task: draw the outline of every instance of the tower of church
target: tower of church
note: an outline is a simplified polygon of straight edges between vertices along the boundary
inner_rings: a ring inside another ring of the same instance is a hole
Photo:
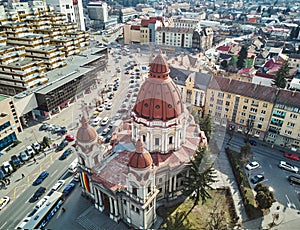
[[[83,112],[83,116],[82,116],[80,121],[81,125],[77,132],[76,146],[76,150],[78,157],[78,162],[80,175],[80,179],[82,187],[83,193],[88,196],[93,197],[93,190],[92,186],[91,179],[93,173],[92,168],[100,162],[102,161],[105,148],[101,143],[97,133],[94,128],[89,125],[89,120],[87,112]]]
[[[135,144],[135,151],[130,154],[128,165],[128,172],[126,180],[126,184],[128,195],[132,198],[129,200],[130,204],[126,207],[128,208],[127,212],[130,213],[131,218],[130,221],[134,226],[139,226],[140,229],[149,229],[156,220],[156,198],[158,191],[155,186],[155,167],[153,164],[151,156],[148,151],[144,149],[143,142],[139,138]],[[147,213],[151,213],[151,215],[147,215]]]

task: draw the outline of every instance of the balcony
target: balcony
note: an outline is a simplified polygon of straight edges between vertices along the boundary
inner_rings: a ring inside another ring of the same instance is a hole
[[[272,115],[273,116],[280,118],[285,118],[286,113],[285,112],[281,113],[279,113],[276,111],[274,111]]]
[[[271,121],[271,124],[274,125],[278,127],[282,127],[283,123],[284,122],[277,122]]]
[[[268,131],[274,133],[279,134],[280,130],[280,128],[278,128],[270,126]]]

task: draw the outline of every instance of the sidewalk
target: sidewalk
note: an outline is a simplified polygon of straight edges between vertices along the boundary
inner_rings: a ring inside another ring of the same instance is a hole
[[[225,152],[224,149],[221,149],[220,154],[216,156],[214,167],[216,171],[217,175],[217,182],[213,184],[213,188],[229,187],[231,192],[234,203],[235,208],[238,218],[239,216],[238,224],[242,225],[243,222],[248,220],[248,218],[246,214],[244,205],[242,201],[242,198],[239,191],[238,186],[235,180],[235,178],[233,174],[232,169],[228,160]]]

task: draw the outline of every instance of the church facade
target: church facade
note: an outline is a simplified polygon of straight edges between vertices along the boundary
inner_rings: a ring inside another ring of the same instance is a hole
[[[187,110],[181,99],[180,93],[175,84],[169,76],[169,66],[160,52],[154,59],[150,66],[149,75],[141,87],[135,104],[128,120],[123,120],[121,124],[114,132],[111,143],[105,144],[101,141],[94,128],[90,126],[88,116],[81,116],[81,125],[77,132],[76,151],[78,158],[81,185],[83,194],[93,201],[95,208],[102,212],[108,213],[109,217],[117,222],[121,220],[130,226],[141,229],[149,229],[157,221],[156,210],[159,201],[176,199],[181,194],[183,178],[187,172],[187,167],[199,144],[207,144],[206,138],[204,134],[195,123],[192,116]]]

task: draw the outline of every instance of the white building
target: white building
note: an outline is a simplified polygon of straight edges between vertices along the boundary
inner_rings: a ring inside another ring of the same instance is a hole
[[[101,212],[108,211],[110,218],[117,222],[121,220],[130,226],[137,229],[149,229],[156,223],[156,209],[160,200],[170,200],[175,199],[180,195],[183,188],[183,179],[187,173],[187,165],[199,144],[207,145],[207,141],[204,134],[195,123],[182,101],[178,88],[169,76],[169,68],[167,63],[160,52],[151,64],[148,78],[142,85],[132,112],[130,120],[123,120],[120,126],[115,131],[109,144],[103,144],[94,128],[89,125],[87,115],[82,116],[81,125],[77,132],[76,150],[79,161],[80,180],[82,187],[82,194],[92,200],[96,208]]]
[[[65,14],[67,18],[67,21],[70,22],[77,23],[78,25],[78,29],[81,30],[85,30],[85,28],[83,12],[82,0],[46,0],[46,3],[54,8],[55,12],[59,12]]]
[[[192,46],[192,39],[194,31],[194,29],[190,28],[185,28],[165,27],[158,27],[156,31],[155,37],[155,41],[156,45],[164,45],[169,46],[180,47],[191,48]]]

